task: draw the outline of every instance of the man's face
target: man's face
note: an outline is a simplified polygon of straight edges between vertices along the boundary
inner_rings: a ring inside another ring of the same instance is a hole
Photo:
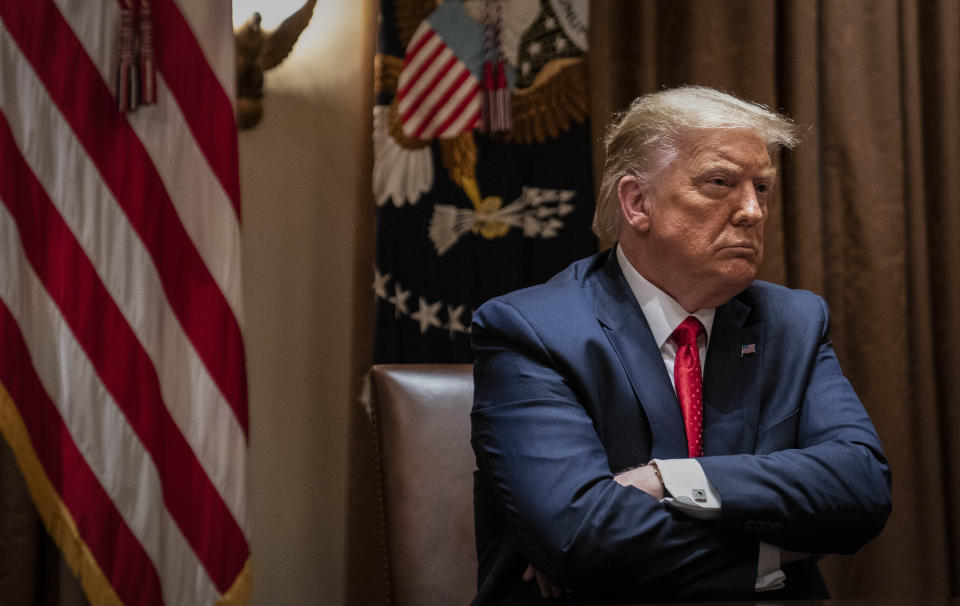
[[[769,196],[774,184],[775,172],[763,141],[752,132],[744,129],[717,129],[691,133],[681,140],[676,159],[664,169],[649,195],[649,243],[665,281],[661,286],[676,297],[683,292],[698,291],[704,308],[721,304],[748,286],[755,277],[763,252],[763,231]]]

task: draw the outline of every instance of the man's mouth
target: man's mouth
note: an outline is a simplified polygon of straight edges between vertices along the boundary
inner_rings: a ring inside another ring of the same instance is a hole
[[[739,242],[729,245],[725,246],[722,248],[737,252],[755,254],[757,254],[758,250],[757,246],[750,242]]]

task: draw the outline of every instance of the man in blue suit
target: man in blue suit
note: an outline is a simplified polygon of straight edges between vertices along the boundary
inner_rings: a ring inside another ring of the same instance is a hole
[[[478,463],[475,492],[479,585],[475,604],[526,604],[547,597],[567,602],[704,600],[827,596],[815,560],[825,553],[853,553],[880,532],[890,512],[890,475],[885,456],[868,415],[842,373],[830,341],[828,308],[817,295],[754,280],[763,252],[763,227],[776,174],[773,159],[780,148],[796,144],[794,124],[768,109],[707,88],[685,87],[640,97],[610,130],[594,230],[618,244],[611,250],[577,262],[546,283],[491,300],[475,313],[472,336],[476,356],[472,440]]]

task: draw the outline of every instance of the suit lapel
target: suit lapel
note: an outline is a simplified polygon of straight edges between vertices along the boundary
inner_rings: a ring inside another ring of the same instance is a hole
[[[763,324],[744,326],[750,311],[749,306],[736,298],[717,309],[707,355],[704,384],[704,452],[706,456],[753,452],[756,440],[763,372],[764,345],[763,340]]]
[[[652,439],[651,458],[681,458],[687,456],[686,437],[679,405],[660,352],[654,340],[641,309],[621,272],[615,253],[611,251],[605,264],[597,274],[595,285],[595,313],[620,361],[650,425]]]

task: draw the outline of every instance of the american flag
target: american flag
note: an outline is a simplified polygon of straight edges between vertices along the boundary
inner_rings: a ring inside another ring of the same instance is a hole
[[[471,131],[480,121],[481,113],[480,82],[464,62],[459,59],[434,29],[429,20],[425,20],[417,29],[406,50],[403,68],[398,79],[398,109],[406,136],[425,140],[454,137],[462,133]]]
[[[207,604],[244,602],[249,589],[245,464],[248,424],[239,264],[240,223],[236,133],[232,107],[235,85],[231,7],[229,1],[152,0],[153,62],[156,68],[156,103],[122,114],[116,95],[121,10],[132,0],[0,0],[0,430],[14,451],[40,515],[93,604]]]

